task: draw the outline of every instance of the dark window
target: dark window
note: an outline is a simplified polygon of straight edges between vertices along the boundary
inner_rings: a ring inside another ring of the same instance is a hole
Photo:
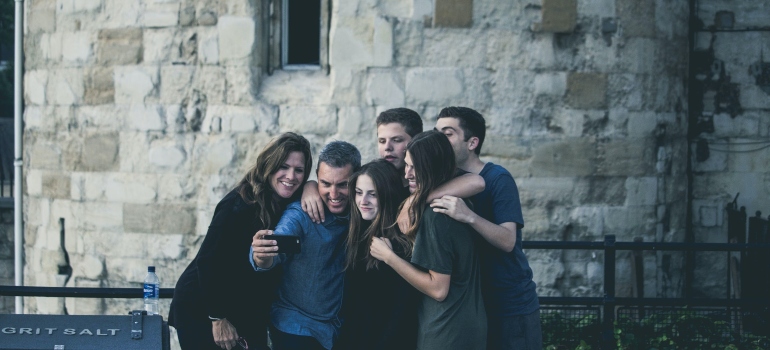
[[[284,56],[283,61],[283,66],[300,65],[307,65],[320,66],[321,16],[321,0],[284,0],[284,19],[283,24],[285,36],[283,42],[283,52]]]

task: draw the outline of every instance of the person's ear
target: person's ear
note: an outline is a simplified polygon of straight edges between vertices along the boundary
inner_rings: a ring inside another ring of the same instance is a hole
[[[468,147],[469,151],[473,151],[478,147],[479,143],[479,138],[474,136],[468,139]]]

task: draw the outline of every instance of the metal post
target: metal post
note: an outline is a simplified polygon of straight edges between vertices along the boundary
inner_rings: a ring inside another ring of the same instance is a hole
[[[615,270],[616,250],[615,245],[616,239],[615,235],[606,235],[604,241],[604,289],[603,316],[602,335],[603,349],[613,349],[615,342],[614,336],[615,306]]]
[[[23,286],[24,251],[23,250],[23,223],[22,188],[23,179],[22,168],[22,162],[23,94],[23,18],[24,0],[15,0],[15,20],[14,27],[15,31],[14,54],[14,152],[14,261],[15,285],[19,286]],[[19,314],[23,313],[23,299],[20,295],[15,298],[15,312]]]

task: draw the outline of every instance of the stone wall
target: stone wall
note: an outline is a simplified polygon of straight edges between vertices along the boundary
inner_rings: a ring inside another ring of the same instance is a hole
[[[8,208],[2,208],[0,211],[0,285],[15,285],[14,268],[14,233],[13,210]],[[0,314],[9,314],[15,312],[15,297],[9,296],[0,296]]]
[[[749,215],[753,217],[758,210],[765,219],[770,212],[770,147],[770,81],[770,32],[755,30],[761,27],[767,28],[770,17],[770,4],[762,0],[748,0],[737,2],[718,0],[699,0],[698,19],[702,22],[703,30],[697,33],[693,61],[696,79],[694,92],[701,105],[694,104],[695,139],[691,143],[693,171],[693,198],[692,205],[693,225],[696,242],[727,243],[727,219],[725,208],[738,194],[737,206],[745,206]],[[696,293],[711,297],[725,297],[727,293],[727,255],[723,253],[704,253],[696,256]]]
[[[315,152],[330,139],[345,139],[359,146],[366,160],[376,157],[374,117],[383,109],[405,106],[419,111],[430,129],[441,107],[460,104],[479,110],[487,118],[488,132],[481,158],[506,166],[519,184],[526,225],[525,240],[598,240],[611,233],[620,241],[683,241],[686,224],[686,142],[687,4],[681,1],[576,0],[385,0],[331,1],[328,71],[275,71],[269,75],[262,52],[268,43],[262,30],[266,15],[258,0],[27,0],[24,155],[27,285],[55,285],[53,252],[58,248],[58,218],[66,218],[66,245],[74,271],[70,286],[97,287],[139,287],[149,264],[156,264],[163,287],[171,287],[198,249],[217,201],[234,185],[269,138],[283,131],[299,131],[311,140]],[[527,251],[541,296],[600,296],[602,288],[602,255],[584,251]],[[645,296],[679,296],[682,256],[648,251],[645,255]],[[121,314],[140,305],[140,300],[67,300],[69,313]],[[632,295],[628,254],[619,254],[618,295]],[[58,309],[55,299],[27,298],[27,312],[52,313]]]

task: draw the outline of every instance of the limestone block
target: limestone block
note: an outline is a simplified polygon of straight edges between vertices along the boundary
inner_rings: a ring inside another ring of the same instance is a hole
[[[718,199],[693,199],[692,205],[693,223],[699,226],[706,227],[722,226],[723,222],[724,202]]]
[[[433,4],[431,0],[411,0],[412,5],[412,9],[411,18],[418,21],[423,21],[426,16],[430,17],[433,11]]]
[[[119,158],[119,141],[116,133],[106,133],[104,134],[96,134],[88,135],[83,138],[83,147],[79,165],[75,169],[87,171],[108,171],[117,170],[120,163]]]
[[[110,105],[89,106],[81,106],[77,108],[75,118],[78,124],[85,128],[91,128],[99,130],[119,130],[123,128],[124,124],[123,122],[127,119],[128,113],[128,106],[116,105]]]
[[[516,68],[521,69],[525,67],[527,62],[538,58],[523,50],[522,46],[529,42],[529,40],[524,40],[520,34],[513,31],[490,28],[485,30],[485,37],[486,47],[484,48],[485,66],[493,69],[510,68]],[[538,39],[537,37],[532,39]]]
[[[196,140],[195,153],[196,158],[195,163],[199,165],[201,173],[206,174],[218,173],[228,168],[232,167],[236,156],[236,141],[229,135],[222,135],[222,137],[217,137],[207,140]]]
[[[115,103],[120,104],[145,103],[152,96],[157,94],[156,87],[158,84],[159,76],[157,67],[125,66],[127,67],[116,67],[114,79],[115,81]]]
[[[536,75],[533,71],[518,69],[500,68],[490,78],[492,99],[495,107],[519,107],[521,108],[516,110],[525,110],[532,109],[534,106],[531,101],[531,97],[533,94],[534,83]],[[524,109],[520,107],[526,106]]]
[[[49,71],[45,70],[35,70],[29,71],[25,74],[24,88],[25,94],[25,98],[30,104],[37,105],[42,105],[46,104],[46,88],[48,81]]]
[[[658,200],[657,196],[658,190],[658,179],[655,177],[629,177],[626,181],[625,186],[627,195],[625,203],[626,206],[651,206],[657,204]]]
[[[140,20],[144,27],[169,27],[176,26],[179,22],[180,2],[173,2],[163,3],[155,2],[146,4],[145,10],[140,14]]]
[[[160,142],[155,142],[150,146],[149,153],[149,162],[161,169],[176,169],[183,165],[187,159],[187,152],[181,147],[172,143]]]
[[[613,74],[608,76],[607,93],[608,105],[615,106],[621,106],[631,111],[640,111],[645,109],[645,104],[653,100],[652,96],[654,88],[652,83],[659,78],[648,75],[622,74]]]
[[[129,65],[141,63],[143,55],[143,32],[141,28],[121,28],[119,29],[103,29],[99,31],[97,45],[97,62],[102,65]]]
[[[137,26],[140,20],[140,16],[144,8],[143,0],[103,0],[104,5],[101,14],[103,19],[99,24],[105,28],[127,28]]]
[[[172,60],[172,52],[174,49],[179,50],[179,46],[175,47],[175,37],[178,32],[178,28],[149,28],[143,31],[142,52],[141,50],[143,62],[147,64],[160,63],[166,63]]]
[[[164,123],[165,119],[162,115],[161,107],[156,105],[152,106],[138,105],[131,105],[128,116],[128,123],[133,129],[141,131],[160,131],[165,129]]]
[[[195,221],[194,210],[190,207],[185,205],[163,204],[153,205],[131,204],[124,204],[123,208],[124,226],[126,231],[141,233],[174,234],[190,234],[194,232],[195,228]]]
[[[656,9],[654,1],[621,0],[617,0],[615,5],[617,10],[617,15],[620,25],[623,29],[624,36],[629,37],[655,37],[655,25]]]
[[[577,16],[577,0],[542,0],[542,21],[540,22],[539,29],[546,32],[561,33],[569,33],[573,31],[576,24]]]
[[[28,8],[26,22],[29,33],[42,32],[53,32],[55,29],[55,24],[56,0],[43,0],[41,1],[36,1],[30,4]]]
[[[658,124],[658,118],[656,113],[650,111],[638,112],[631,112],[620,109],[610,109],[610,115],[625,115],[628,122],[627,130],[630,137],[645,137],[652,136]]]
[[[116,174],[106,179],[104,192],[107,200],[113,202],[143,204],[153,203],[157,195],[157,180],[156,176],[149,174]]]
[[[736,137],[757,136],[759,129],[759,117],[751,113],[746,113],[740,116],[740,118],[732,118],[729,114],[723,113],[718,113],[713,115],[713,120],[715,132],[714,135],[720,137]]]
[[[102,173],[86,172],[84,173],[80,173],[76,178],[73,174],[73,182],[77,181],[80,182],[82,199],[88,201],[105,201],[106,197],[105,196],[106,187],[110,177],[116,174],[112,173]]]
[[[70,195],[70,176],[58,173],[44,173],[42,176],[42,195],[47,198],[68,199]]]
[[[73,203],[73,214],[79,218],[84,230],[112,232],[121,232],[123,224],[123,217],[122,204],[118,203],[100,202],[86,202],[82,203]],[[94,242],[102,240],[94,238]]]
[[[219,106],[210,106],[202,125],[202,130],[208,132],[223,132],[232,133],[261,131],[272,132],[276,130],[278,123],[278,112],[277,108],[267,105],[260,105],[252,107],[228,106],[217,105]],[[219,130],[215,130],[218,126]]]
[[[398,71],[389,69],[377,70],[369,70],[367,82],[367,90],[368,104],[372,105],[381,106],[388,108],[394,108],[398,106],[403,106],[405,103],[404,80],[402,74]]]
[[[567,74],[563,72],[558,72],[554,73],[543,73],[535,75],[534,80],[534,93],[540,95],[564,96],[567,88]]]
[[[238,64],[248,64],[256,42],[256,25],[253,18],[249,17],[229,16],[222,16],[218,18],[217,27],[219,36],[218,40],[219,46],[219,58],[223,63]]]
[[[62,64],[70,66],[81,66],[89,62],[93,54],[93,43],[95,38],[92,32],[88,31],[78,31],[76,32],[68,32],[62,33],[62,40],[64,44],[62,46]]]
[[[543,143],[536,146],[533,151],[533,157],[531,165],[532,169],[532,173],[538,176],[568,176],[568,177],[593,175],[596,161],[596,146],[588,140],[582,139],[572,139],[564,142]]]
[[[63,15],[81,12],[92,12],[100,9],[101,5],[101,0],[56,0],[57,13]]]
[[[602,18],[616,17],[615,0],[596,0],[594,1],[577,1],[577,10],[580,15],[585,16],[596,16]]]
[[[486,137],[481,150],[483,156],[489,156],[510,158],[523,159],[531,157],[531,148],[523,142],[522,138],[514,136],[500,135],[487,132]]]
[[[41,170],[34,169],[30,169],[25,172],[26,173],[25,184],[26,184],[25,188],[27,196],[41,196],[43,187],[42,181],[43,173]]]
[[[394,25],[394,47],[399,48],[394,53],[394,66],[416,66],[421,64],[423,51],[423,34],[425,30],[422,18],[417,20],[407,21],[397,21]]]
[[[254,17],[257,9],[254,2],[250,0],[225,0],[220,2],[223,9],[222,13],[224,14],[238,16],[243,16]]]
[[[337,130],[337,111],[336,106],[331,105],[327,106],[304,106],[282,105],[279,112],[279,124],[281,132],[293,131],[302,134],[316,134],[320,135],[329,134],[334,134]]]
[[[406,88],[407,104],[411,105],[420,104],[450,105],[459,100],[463,100],[464,84],[464,76],[462,70],[449,68],[415,68],[407,71],[406,78]]]
[[[160,236],[156,235],[151,235],[149,239],[152,246],[159,247],[158,250],[149,251],[151,257],[155,259],[170,259],[174,260],[183,258],[183,253],[186,252],[187,248],[184,241],[185,234],[169,234]]]
[[[634,139],[614,140],[607,142],[598,144],[599,153],[602,155],[601,160],[597,165],[596,172],[598,174],[614,176],[642,176],[654,174],[657,153],[657,149],[653,138],[644,138],[642,139]]]
[[[395,17],[408,18],[412,17],[413,10],[413,6],[415,6],[411,0],[392,0],[390,1],[386,1],[381,3],[377,9],[380,15],[390,17]]]
[[[331,99],[340,104],[352,105],[356,105],[364,103],[365,96],[361,93],[365,90],[366,69],[362,67],[355,67],[350,66],[332,70],[331,75]],[[318,103],[328,103],[326,101]]]
[[[574,108],[583,109],[602,109],[607,107],[607,77],[605,74],[593,73],[576,73],[570,73],[567,77],[567,94],[566,92],[567,103]]]
[[[488,47],[487,42],[487,35],[476,31],[471,32],[452,30],[427,30],[423,40],[423,50],[422,65],[429,67],[464,67],[473,68],[486,66],[486,55]]]
[[[226,72],[225,68],[217,66],[202,66],[197,69],[197,73],[192,77],[195,79],[194,84],[195,88],[201,92],[205,97],[206,102],[210,105],[220,104],[224,104],[226,100]]]
[[[199,29],[200,38],[198,41],[198,56],[202,64],[209,65],[215,65],[219,63],[219,41],[218,32],[215,30],[209,30]]]
[[[176,65],[172,66],[163,66],[160,70],[161,79],[160,90],[160,101],[164,103],[173,104],[181,103],[184,98],[187,94],[194,76],[197,70],[196,67],[190,66],[181,66]]]
[[[434,0],[434,10],[433,27],[439,27],[470,28],[473,22],[473,0]]]
[[[628,191],[626,187],[626,178],[622,177],[592,176],[586,178],[582,178],[577,181],[574,192],[577,200],[585,204],[591,204],[617,206],[622,205],[628,201],[626,200]]]
[[[364,67],[371,66],[374,62],[374,48],[373,35],[375,30],[372,26],[375,22],[374,18],[368,17],[364,18],[349,19],[332,27],[329,36],[329,51],[330,55],[329,60],[331,66],[338,67]],[[379,37],[380,45],[384,44],[382,37]],[[382,46],[378,49],[383,50]]]
[[[244,105],[246,106],[254,104],[256,101],[255,95],[259,85],[259,68],[244,66],[228,66],[226,69],[226,95],[227,103],[233,105]]]
[[[566,206],[571,207],[581,203],[583,198],[578,198],[576,188],[577,180],[570,177],[549,177],[543,176],[541,177],[515,178],[519,191],[522,208],[530,208],[562,206]],[[562,221],[566,219],[561,218]]]
[[[557,108],[552,114],[548,127],[549,130],[557,131],[567,137],[578,137],[583,136],[584,130],[584,126],[587,114],[586,112],[567,108]]]
[[[763,110],[770,109],[770,96],[759,87],[753,83],[750,85],[741,85],[740,90],[740,94],[739,98],[741,106],[746,109],[758,109]]]
[[[61,155],[62,151],[57,143],[39,140],[31,142],[26,139],[25,144],[28,153],[24,158],[28,160],[30,168],[39,169],[57,170],[61,168]]]
[[[86,254],[86,255],[75,257],[71,255],[72,260],[73,272],[74,274],[82,276],[85,278],[95,280],[102,278],[105,273],[104,258]]]
[[[392,66],[393,60],[393,24],[386,18],[376,16],[374,20],[373,47],[373,66],[384,67]]]
[[[104,67],[93,67],[85,71],[84,84],[84,103],[88,105],[92,105],[109,104],[114,102],[115,88],[113,69]]]
[[[42,61],[54,62],[58,62],[61,60],[62,52],[62,37],[63,33],[59,32],[55,32],[51,33],[42,33],[40,36],[40,48],[39,48],[41,56],[45,59]]]
[[[369,119],[373,119],[373,115],[364,115],[363,109],[358,107],[341,107],[338,112],[338,128],[337,133],[340,135],[359,135],[363,130],[361,127],[362,123],[365,118]],[[376,131],[373,133],[369,133],[372,141],[376,136]]]
[[[697,172],[719,172],[727,170],[727,153],[723,152],[710,152],[707,160],[701,162],[696,160],[695,156],[696,148],[695,142],[690,145],[691,149],[693,170]]]
[[[83,99],[84,91],[84,86],[83,73],[81,69],[59,69],[55,70],[50,70],[46,92],[47,101],[49,104],[64,105],[80,104]]]
[[[662,60],[657,59],[656,55],[656,51],[658,44],[654,39],[646,38],[629,38],[625,40],[625,45],[619,49],[619,58],[620,56],[619,68],[624,72],[640,74],[649,74],[661,71],[661,64]],[[667,52],[665,55],[671,54]]]
[[[167,202],[184,202],[195,196],[196,192],[195,182],[189,175],[164,174],[160,174],[158,177],[158,183],[157,200],[162,203]]]

